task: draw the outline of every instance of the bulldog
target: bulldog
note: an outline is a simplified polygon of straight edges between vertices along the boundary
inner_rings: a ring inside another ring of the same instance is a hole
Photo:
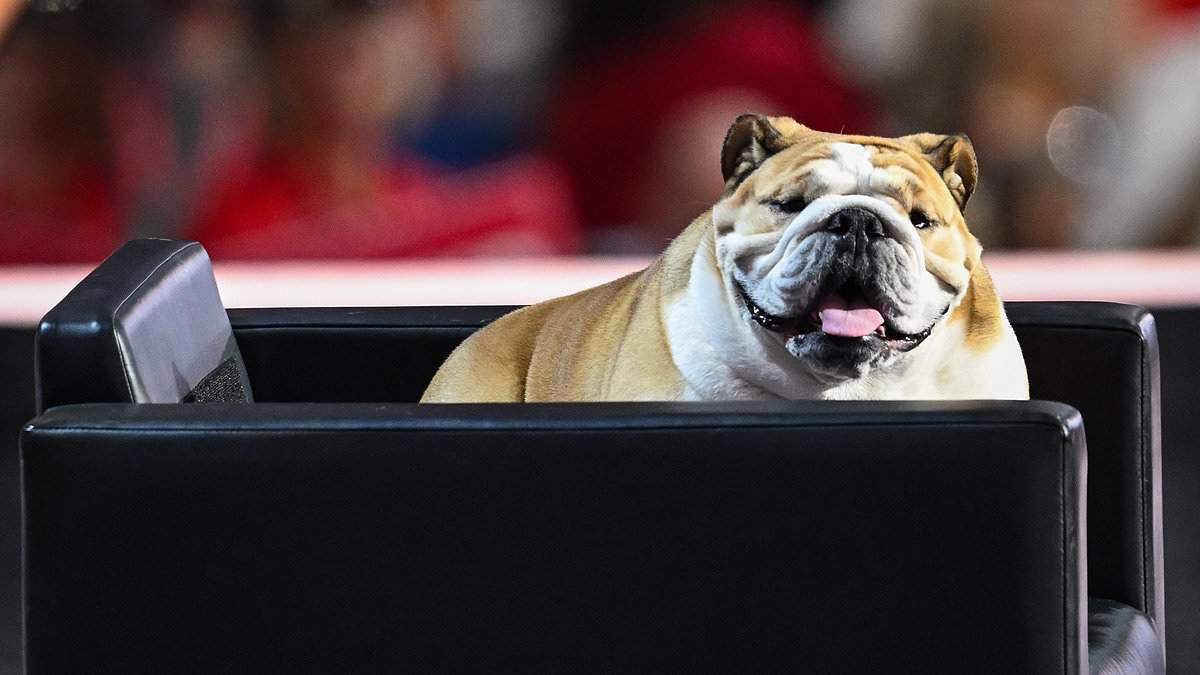
[[[833,134],[812,130],[787,117],[739,116],[726,134],[720,162],[726,188],[714,205],[686,228],[647,269],[607,284],[514,311],[472,335],[449,356],[426,390],[422,401],[728,400],[733,399],[1028,399],[1027,375],[1020,348],[980,256],[981,246],[966,226],[962,212],[976,185],[977,165],[973,148],[965,136],[922,134],[893,138]]]

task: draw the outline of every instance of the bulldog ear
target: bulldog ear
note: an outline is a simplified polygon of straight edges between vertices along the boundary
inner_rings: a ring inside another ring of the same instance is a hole
[[[966,204],[976,187],[978,172],[978,167],[975,153],[972,143],[966,135],[960,134],[945,136],[923,133],[906,137],[925,157],[935,169],[939,172],[961,210],[965,209]]]
[[[728,189],[732,189],[769,157],[787,146],[783,135],[766,116],[747,113],[737,117],[727,132],[722,149],[721,163],[722,175]]]

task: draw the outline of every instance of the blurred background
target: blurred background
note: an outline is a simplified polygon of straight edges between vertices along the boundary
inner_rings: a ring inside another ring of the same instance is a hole
[[[0,382],[0,673],[18,672],[20,649],[18,429],[33,415],[33,325],[83,274],[129,238],[151,235],[200,239],[216,262],[227,306],[523,303],[600,283],[637,268],[645,258],[599,258],[656,254],[721,192],[719,150],[726,128],[739,112],[783,113],[820,130],[892,135],[924,131],[969,133],[981,162],[981,181],[966,214],[988,251],[1172,249],[1173,254],[999,255],[991,266],[1007,299],[1126,299],[1154,307],[1162,338],[1164,486],[1171,672],[1200,674],[1200,551],[1193,522],[1200,491],[1197,336],[1200,324],[1200,14],[1200,0],[0,0],[0,313]],[[411,262],[434,258],[473,258],[465,262]]]
[[[237,260],[655,253],[720,193],[719,148],[726,126],[741,111],[785,114],[819,130],[892,135],[924,130],[970,134],[981,161],[981,184],[967,217],[988,249],[1191,247],[1200,239],[1200,100],[1200,0],[122,0],[9,0],[0,11],[0,264],[98,262],[128,237],[155,235],[200,239],[215,260]]]

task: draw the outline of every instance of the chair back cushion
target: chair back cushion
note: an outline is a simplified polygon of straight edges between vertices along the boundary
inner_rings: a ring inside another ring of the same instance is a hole
[[[87,404],[55,408],[31,422],[23,434],[26,661],[29,673],[320,672],[760,672],[1081,673],[1086,654],[1082,435],[1077,412],[1046,402],[776,402],[499,405],[334,404],[174,405]]]

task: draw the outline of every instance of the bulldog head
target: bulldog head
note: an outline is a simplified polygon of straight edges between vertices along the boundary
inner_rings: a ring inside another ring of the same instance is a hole
[[[727,188],[712,210],[717,269],[743,325],[736,331],[770,353],[774,362],[790,360],[816,380],[829,385],[899,368],[937,330],[967,291],[982,249],[966,227],[962,212],[975,187],[977,167],[973,148],[966,137],[920,134],[897,138],[850,136],[813,131],[785,117],[742,115],[732,124],[723,146],[722,169]]]

